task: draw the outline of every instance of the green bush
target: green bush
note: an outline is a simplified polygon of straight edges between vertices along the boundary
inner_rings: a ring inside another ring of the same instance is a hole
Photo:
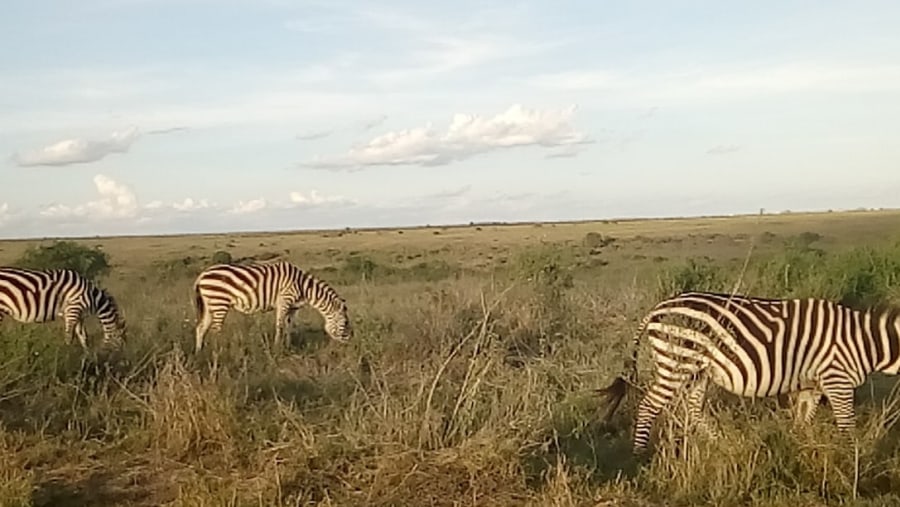
[[[573,276],[570,269],[571,263],[564,260],[561,249],[547,244],[540,247],[527,249],[518,254],[513,263],[516,275],[529,281],[545,292],[556,294],[573,286]]]
[[[108,254],[99,249],[87,247],[72,241],[56,241],[53,245],[31,247],[27,249],[19,260],[15,264],[20,267],[34,269],[72,269],[90,280],[94,280],[107,274],[111,268]]]
[[[756,285],[763,295],[770,297],[814,297],[835,298],[839,295],[828,287],[829,278],[824,267],[827,260],[825,252],[796,243],[789,242],[783,251],[764,260],[757,264],[756,273]]]
[[[610,245],[615,242],[615,238],[610,236],[605,236],[597,232],[588,232],[583,239],[582,244],[588,248],[602,248]]]
[[[230,264],[233,260],[232,256],[228,251],[219,250],[214,253],[210,261],[214,264]]]
[[[371,281],[373,277],[376,273],[385,274],[386,269],[370,258],[363,256],[354,255],[347,258],[342,269],[353,278],[360,279],[364,281]]]
[[[663,272],[659,280],[658,291],[661,298],[671,297],[683,292],[694,291],[724,291],[726,286],[726,278],[721,268],[708,258],[697,259],[691,258],[685,264],[671,268]]]
[[[193,279],[201,272],[205,264],[202,258],[198,257],[187,256],[182,258],[176,259],[161,260],[153,262],[152,267],[148,273],[151,279],[155,279],[167,282],[188,278]]]

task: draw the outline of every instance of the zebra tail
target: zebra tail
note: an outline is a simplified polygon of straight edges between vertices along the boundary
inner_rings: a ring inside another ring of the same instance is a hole
[[[624,360],[624,373],[618,376],[610,385],[605,388],[597,390],[601,397],[603,397],[607,408],[604,420],[608,423],[627,394],[629,384],[636,385],[638,380],[638,372],[637,368],[638,354],[640,339],[653,316],[651,311],[642,320],[632,338],[632,344],[629,356]]]
[[[194,288],[194,304],[196,312],[196,318],[198,323],[202,319],[205,312],[205,304],[204,300],[201,295],[200,290],[199,284],[195,283]]]

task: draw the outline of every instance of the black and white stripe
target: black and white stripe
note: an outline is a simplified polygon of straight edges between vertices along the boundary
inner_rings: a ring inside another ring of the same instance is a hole
[[[626,363],[631,379],[620,377],[604,390],[611,403],[607,415],[611,416],[624,396],[628,382],[636,382],[638,345],[644,331],[648,335],[655,365],[653,381],[638,407],[632,444],[637,452],[646,448],[654,420],[679,391],[686,389],[689,414],[708,430],[712,430],[701,411],[709,380],[735,394],[752,397],[792,394],[800,405],[803,419],[809,423],[823,394],[830,404],[838,427],[848,435],[855,426],[854,392],[873,371],[896,375],[900,369],[900,311],[893,309],[856,310],[834,302],[818,299],[767,299],[715,293],[689,292],[659,302],[643,319],[633,338],[632,355]]]
[[[243,264],[220,264],[209,267],[197,276],[194,286],[197,320],[195,339],[195,350],[199,352],[202,348],[204,338],[209,330],[219,331],[228,312],[232,308],[245,314],[275,310],[275,342],[280,345],[285,329],[300,306],[307,304],[317,310],[323,317],[325,330],[331,338],[344,342],[353,336],[346,303],[332,287],[290,263],[282,261]]]
[[[0,321],[6,316],[23,323],[41,323],[55,320],[56,316],[63,316],[65,324],[65,339],[69,344],[76,335],[83,348],[87,350],[87,337],[83,324],[84,317],[92,314],[97,316],[103,330],[103,345],[113,342],[120,345],[125,335],[125,325],[115,299],[107,292],[73,270],[60,269],[36,270],[7,267],[0,267]]]

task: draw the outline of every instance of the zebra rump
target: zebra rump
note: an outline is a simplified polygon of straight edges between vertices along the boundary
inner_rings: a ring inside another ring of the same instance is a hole
[[[700,426],[708,425],[701,410],[707,384],[711,382],[737,395],[752,397],[794,394],[805,406],[804,422],[810,422],[822,395],[829,401],[838,427],[847,435],[855,425],[853,392],[873,371],[896,375],[900,366],[900,311],[892,308],[859,310],[824,299],[770,299],[710,292],[687,292],[659,302],[645,315],[632,338],[630,357],[624,362],[626,371],[600,392],[607,402],[606,420],[611,417],[628,391],[627,385],[637,383],[637,354],[641,337],[646,333],[650,341],[654,363],[654,379],[639,405],[635,425],[634,448],[641,451],[646,446],[653,421],[679,391],[687,390],[689,414],[698,418]]]
[[[125,323],[115,298],[109,293],[75,271],[67,269],[32,270],[23,268],[1,267],[0,272],[0,321],[4,315],[23,323],[42,323],[55,320],[57,316],[63,317],[65,324],[65,336],[68,343],[76,336],[83,347],[87,349],[87,337],[82,320],[88,315],[96,315],[103,330],[105,344],[111,342],[122,343],[125,338]]]

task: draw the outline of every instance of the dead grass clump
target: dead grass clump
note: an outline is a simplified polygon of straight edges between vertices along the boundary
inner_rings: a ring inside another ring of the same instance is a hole
[[[32,471],[25,469],[25,461],[22,457],[23,453],[23,448],[26,444],[20,435],[8,432],[0,426],[0,505],[11,507],[25,507],[31,505],[31,495],[34,488]]]
[[[215,382],[216,372],[215,367],[207,379],[201,378],[200,374],[186,367],[180,351],[176,350],[174,354],[165,362],[157,373],[155,385],[149,392],[146,409],[149,413],[149,435],[151,447],[167,458],[183,462],[202,461],[218,461],[227,464],[235,460],[237,418],[234,398],[223,392],[221,386]]]
[[[362,476],[359,491],[356,495],[341,499],[340,505],[366,505],[370,506],[407,505],[433,505],[438,506],[465,505],[492,506],[520,504],[532,496],[526,487],[516,457],[516,450],[513,442],[496,441],[490,438],[468,439],[458,446],[432,451],[409,450],[395,453],[384,453],[365,460],[366,473]]]

